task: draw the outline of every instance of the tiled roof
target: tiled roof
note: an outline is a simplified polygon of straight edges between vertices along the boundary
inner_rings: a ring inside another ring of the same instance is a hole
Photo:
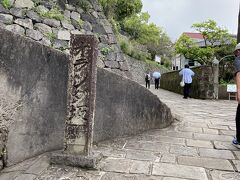
[[[186,32],[182,33],[193,39],[203,39],[203,35],[200,33],[199,33]]]

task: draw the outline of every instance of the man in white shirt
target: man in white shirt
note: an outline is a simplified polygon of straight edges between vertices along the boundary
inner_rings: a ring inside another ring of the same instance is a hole
[[[183,98],[187,99],[189,96],[191,86],[192,82],[192,75],[193,77],[195,73],[190,69],[189,70],[189,65],[185,65],[185,69],[184,67],[179,73],[180,76],[183,76],[183,80],[185,84],[184,87],[183,92],[184,96]]]

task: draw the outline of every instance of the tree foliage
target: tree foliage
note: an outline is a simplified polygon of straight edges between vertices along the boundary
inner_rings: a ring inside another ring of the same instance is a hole
[[[218,42],[222,44],[223,44],[227,41],[226,40],[230,39],[230,37],[227,30],[223,28],[219,27],[218,27],[216,22],[212,20],[208,20],[208,21],[201,23],[197,23],[192,25],[192,26],[196,31],[200,32],[203,36],[203,37],[205,44],[206,48],[208,46],[214,46],[214,44]]]
[[[148,23],[150,16],[147,12],[136,15],[135,15],[128,18],[123,22],[123,28],[131,37],[133,39],[144,45],[151,44],[157,44],[160,38],[160,28],[156,26],[156,25],[152,23]]]
[[[169,49],[171,48],[172,44],[170,39],[166,33],[159,27],[152,23],[148,23],[150,16],[147,12],[146,12],[136,15],[135,15],[125,19],[123,23],[123,29],[130,35],[131,39],[135,40],[139,43],[146,46],[148,50],[151,54],[152,55],[152,59],[154,59],[155,55],[164,55],[169,54]]]
[[[117,20],[123,20],[125,18],[141,12],[142,8],[142,4],[141,0],[130,0],[132,1],[126,0],[117,0],[117,2],[115,12],[117,16],[116,17]]]
[[[157,26],[153,23],[149,23],[150,15],[146,12],[141,14],[142,4],[141,0],[130,0],[132,1],[124,0],[99,0],[103,8],[105,14],[110,21],[113,27],[115,34],[119,34],[119,32],[123,32],[123,34],[127,33],[129,40],[134,44],[135,42],[144,46],[145,46],[148,51],[151,55],[152,61],[155,57],[155,55],[167,55],[171,54],[169,50],[172,46],[171,40],[165,32],[161,28]],[[132,50],[126,50],[126,44],[123,49],[127,52],[136,52]],[[136,58],[136,53],[132,53]]]
[[[129,17],[140,12],[141,12],[142,7],[142,3],[141,0],[130,0],[132,1],[124,0],[99,0],[99,1],[103,8],[105,14],[109,19],[114,18],[115,20],[122,21],[124,18]]]
[[[176,53],[181,54],[185,56],[185,58],[193,60],[198,62],[203,65],[211,65],[215,57],[216,57],[220,60],[222,57],[232,53],[233,49],[232,49],[236,43],[234,39],[229,35],[227,30],[223,28],[219,27],[218,27],[216,22],[212,20],[208,20],[208,21],[201,23],[193,24],[192,27],[203,35],[204,42],[204,46],[200,47],[198,43],[194,41],[189,37],[183,34],[178,40],[175,45]],[[220,53],[224,51],[225,52],[224,54]]]

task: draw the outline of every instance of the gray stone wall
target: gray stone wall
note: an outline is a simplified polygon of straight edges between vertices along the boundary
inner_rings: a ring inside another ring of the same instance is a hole
[[[145,84],[145,76],[146,72],[154,73],[152,72],[157,71],[161,73],[162,74],[170,71],[164,68],[159,68],[153,65],[146,63],[142,61],[137,60],[126,55],[125,54],[125,58],[127,61],[130,72],[131,70],[132,79],[140,84]],[[154,83],[153,81],[152,79],[152,83]]]
[[[227,99],[228,101],[229,97],[229,93],[227,91],[227,85],[223,84],[221,84],[219,85],[218,94],[218,98],[221,99]],[[231,100],[235,100],[234,97],[231,97]],[[234,93],[231,93],[231,95],[234,95]]]
[[[192,81],[190,96],[194,98],[203,99],[213,99],[214,97],[214,91],[213,72],[212,74],[213,70],[210,66],[198,66],[200,67],[190,68],[194,71],[195,75],[193,78],[193,83]],[[164,89],[171,91],[176,93],[183,94],[183,89],[180,85],[181,78],[179,75],[179,71],[171,71],[173,72],[169,72],[162,75],[160,80],[161,88]]]
[[[7,156],[7,164],[10,165],[44,152],[63,148],[64,128],[64,124],[66,116],[67,102],[68,56],[58,51],[55,51],[47,47],[17,35],[12,34],[11,32],[0,29],[0,82],[0,133],[5,132],[5,136],[0,139],[0,143],[1,153],[6,150]]]
[[[109,70],[123,76],[130,76],[130,73],[122,52],[117,42],[114,34],[111,25],[105,17],[101,8],[96,0],[84,1],[82,7],[76,4],[77,1],[73,0],[68,1],[70,4],[66,4],[67,1],[62,0],[56,1],[48,1],[44,0],[34,1],[35,3],[31,0],[16,0],[11,2],[11,7],[8,9],[4,8],[0,2],[0,27],[22,36],[25,36],[44,45],[57,49],[66,53],[69,53],[69,42],[71,34],[94,34],[97,38],[99,42],[98,49],[99,53],[97,64],[98,66]]]
[[[122,136],[130,135],[134,135],[150,129],[161,128],[168,126],[173,120],[173,118],[169,108],[163,103],[158,99],[158,97],[142,86],[135,82],[131,80],[118,75],[99,68],[97,78],[97,86],[96,107],[94,127],[94,142],[98,142],[103,140],[110,139]]]
[[[3,160],[6,165],[11,165],[41,153],[64,148],[64,126],[67,115],[67,94],[68,90],[67,86],[68,82],[69,63],[67,55],[25,38],[0,28],[0,65],[0,98],[0,149],[1,153],[0,160],[0,168]],[[96,142],[121,136],[137,134],[149,129],[160,128],[168,126],[173,120],[170,110],[165,104],[161,103],[159,99],[149,91],[135,82],[122,76],[116,74],[100,68],[99,67],[97,81],[96,106],[94,132],[94,141]]]

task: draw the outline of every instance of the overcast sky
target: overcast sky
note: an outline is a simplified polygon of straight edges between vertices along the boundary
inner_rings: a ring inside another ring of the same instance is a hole
[[[230,33],[235,34],[237,33],[237,22],[239,6],[239,0],[142,0],[143,4],[143,12],[147,12],[151,15],[150,21],[161,27],[166,31],[174,42],[183,32],[195,32],[190,26],[195,23],[200,23],[209,19],[215,20],[219,26],[224,27],[228,29]]]

